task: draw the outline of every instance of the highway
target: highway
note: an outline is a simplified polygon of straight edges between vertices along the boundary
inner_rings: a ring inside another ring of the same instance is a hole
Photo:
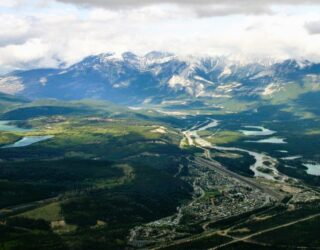
[[[229,246],[238,242],[245,241],[253,237],[257,236],[276,230],[286,227],[302,222],[315,218],[320,216],[320,212],[316,214],[305,217],[301,219],[295,220],[291,222],[280,225],[273,227],[260,231],[254,233],[244,237],[239,238],[235,238],[235,239],[229,242],[215,247],[210,249],[211,250],[222,249],[225,247]]]

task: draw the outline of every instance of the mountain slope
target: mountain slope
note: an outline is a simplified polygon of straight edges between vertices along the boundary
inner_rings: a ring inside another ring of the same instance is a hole
[[[305,61],[289,60],[275,63],[269,62],[263,63],[259,62],[246,64],[230,60],[224,57],[179,57],[169,53],[151,52],[141,57],[127,51],[120,56],[109,53],[88,57],[70,67],[62,69],[39,69],[16,72],[0,77],[0,92],[21,95],[31,99],[46,98],[53,98],[65,100],[74,100],[87,98],[94,99],[103,99],[122,104],[133,104],[153,102],[159,103],[165,100],[175,99],[198,98],[210,99],[221,98],[240,98],[271,99],[276,95],[287,88],[292,89],[292,84],[314,91],[320,90],[319,82],[320,70],[320,65]],[[295,89],[304,93],[304,89]]]
[[[29,101],[23,98],[17,97],[12,95],[1,93],[0,94],[0,113],[4,112],[20,105],[28,103]]]

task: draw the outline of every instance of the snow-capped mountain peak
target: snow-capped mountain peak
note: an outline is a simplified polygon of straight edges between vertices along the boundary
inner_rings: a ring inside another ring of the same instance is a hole
[[[120,103],[129,102],[139,102],[146,99],[151,100],[167,97],[189,96],[199,98],[223,98],[250,96],[264,97],[273,95],[283,89],[284,84],[307,77],[311,79],[319,79],[320,71],[320,65],[304,60],[296,60],[292,59],[283,61],[259,60],[246,63],[225,57],[178,56],[171,53],[154,51],[142,56],[130,52],[126,52],[121,54],[107,53],[86,57],[81,61],[67,68],[61,69],[39,69],[16,72],[0,77],[0,92],[23,95],[30,98],[56,98],[69,100],[83,98],[106,99]]]

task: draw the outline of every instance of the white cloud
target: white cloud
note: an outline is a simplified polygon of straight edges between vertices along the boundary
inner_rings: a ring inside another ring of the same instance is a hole
[[[23,18],[18,17],[13,15],[2,14],[2,16],[0,13],[0,21],[1,19],[0,26],[0,46],[3,46],[13,44],[20,44],[25,42],[28,38],[32,37],[32,32],[33,34],[31,23],[32,25],[32,20],[26,20]]]
[[[320,37],[310,35],[310,26],[318,17],[318,9],[303,11],[302,7],[295,12],[288,12],[281,10],[273,9],[274,15],[267,14],[202,18],[198,18],[192,9],[169,5],[153,6],[142,5],[138,8],[128,9],[78,8],[62,4],[53,4],[48,7],[40,5],[41,1],[37,0],[35,5],[42,7],[25,8],[20,7],[19,11],[13,11],[6,13],[0,13],[0,70],[5,71],[37,67],[55,67],[62,61],[71,64],[89,55],[110,51],[118,52],[131,51],[142,54],[152,50],[160,50],[172,52],[184,55],[189,54],[227,55],[247,58],[264,57],[286,58],[291,57],[302,57],[313,60],[320,60]],[[316,22],[312,25],[316,26]]]
[[[320,5],[320,0],[56,0],[61,2],[74,4],[84,6],[88,6],[101,7],[109,9],[115,9],[138,8],[146,6],[155,5],[169,4],[191,9],[200,16],[220,16],[238,14],[253,14],[270,13],[272,12],[271,7],[275,5],[291,5],[295,6],[300,5]]]
[[[1,0],[0,3],[0,7],[13,7],[15,4],[15,2],[10,0]]]
[[[320,20],[315,21],[307,22],[305,25],[305,27],[310,34],[320,34]]]

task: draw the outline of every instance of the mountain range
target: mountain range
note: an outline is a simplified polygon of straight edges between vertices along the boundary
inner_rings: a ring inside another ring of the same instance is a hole
[[[285,90],[286,94],[293,92],[293,96],[310,91],[320,91],[320,65],[306,60],[260,61],[247,63],[231,60],[225,57],[181,57],[170,53],[153,51],[141,57],[128,51],[119,56],[112,53],[106,53],[87,57],[75,64],[64,68],[47,68],[13,72],[0,77],[0,92],[21,96],[31,99],[53,98],[64,100],[91,99],[101,99],[123,104],[160,103],[167,100],[200,99],[212,100],[217,99],[243,98],[258,99],[272,99],[282,95]]]

